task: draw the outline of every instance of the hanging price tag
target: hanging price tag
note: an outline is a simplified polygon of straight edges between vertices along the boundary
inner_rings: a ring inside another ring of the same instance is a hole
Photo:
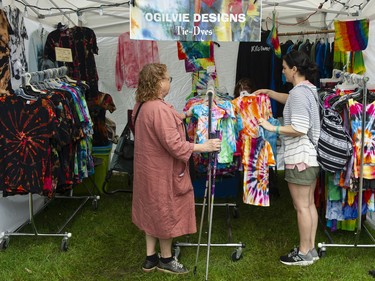
[[[55,48],[56,61],[65,62],[73,62],[72,53],[71,49],[67,48],[65,48],[55,47]]]

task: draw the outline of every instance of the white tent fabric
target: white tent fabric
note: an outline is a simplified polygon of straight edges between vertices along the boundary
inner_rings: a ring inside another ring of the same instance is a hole
[[[90,27],[98,34],[119,34],[128,30],[128,26],[130,17],[130,5],[128,0],[82,0],[78,1],[66,0],[3,0],[3,6],[8,5],[15,5],[25,12],[25,4],[29,19],[33,18],[47,25],[52,26],[59,22],[63,22],[78,25],[80,20],[84,26]],[[278,20],[282,23],[295,24],[316,11],[319,11],[308,19],[303,25],[293,26],[291,30],[310,29],[316,29],[324,27],[332,28],[332,20],[336,18],[361,17],[374,17],[375,5],[373,0],[323,0],[319,1],[313,0],[281,0],[277,1],[267,0],[262,0],[263,5],[262,10],[262,15],[263,21],[269,21],[272,17],[273,10],[277,13]],[[216,0],[225,3],[229,0]]]
[[[49,30],[53,30],[53,26],[59,22],[66,23],[70,26],[79,24],[79,19],[82,25],[91,28],[96,32],[99,49],[99,53],[96,59],[99,77],[99,90],[111,94],[117,107],[117,111],[107,116],[117,123],[117,134],[121,133],[127,121],[127,110],[133,108],[135,89],[131,89],[124,86],[122,90],[118,92],[115,85],[115,63],[117,48],[117,41],[118,35],[129,30],[129,5],[125,4],[115,7],[105,5],[127,2],[118,0],[88,0],[84,1],[52,0],[3,0],[2,5],[15,5],[25,12],[24,4],[35,6],[26,8],[29,20],[25,23],[29,34],[41,24]],[[353,18],[353,14],[358,18],[366,17],[371,19],[370,28],[369,44],[364,53],[367,70],[366,74],[370,79],[370,83],[375,84],[375,27],[375,9],[374,0],[341,0],[340,3],[346,3],[347,8],[336,1],[316,1],[311,0],[295,1],[286,0],[278,1],[269,1],[263,0],[263,20],[265,26],[271,27],[272,11],[276,12],[280,23],[295,24],[316,11],[321,2],[325,3],[320,11],[327,10],[326,13],[317,12],[302,24],[292,26],[280,25],[279,32],[314,31],[323,28],[332,29],[333,19],[338,18],[342,19]],[[177,110],[181,111],[185,103],[185,98],[191,91],[191,74],[185,72],[184,62],[177,59],[176,41],[158,42],[160,61],[166,64],[173,79],[170,93],[166,99],[175,106]],[[226,89],[229,94],[233,92],[235,82],[238,42],[220,42],[220,47],[215,47],[215,59],[218,76],[219,86]],[[13,231],[28,218],[28,196],[18,196],[2,199],[0,194],[0,233],[4,231]],[[34,196],[36,210],[43,205],[43,197]],[[77,11],[84,8],[89,8],[78,18]],[[358,14],[359,5],[364,6],[363,11]],[[101,17],[101,6],[104,11]],[[44,8],[42,10],[34,7]]]

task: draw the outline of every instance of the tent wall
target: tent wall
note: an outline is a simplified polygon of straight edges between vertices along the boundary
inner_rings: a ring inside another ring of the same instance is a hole
[[[113,114],[107,113],[107,117],[115,121],[117,125],[117,133],[120,134],[125,126],[127,121],[127,110],[133,108],[135,101],[135,88],[127,88],[124,83],[121,92],[117,91],[115,84],[115,66],[117,46],[117,38],[104,37],[98,39],[99,54],[96,59],[99,77],[99,87],[103,92],[111,94],[115,102],[117,109]],[[185,98],[190,94],[192,84],[191,73],[185,73],[185,65],[183,60],[178,60],[176,42],[172,41],[158,41],[158,46],[160,62],[166,64],[169,72],[173,79],[170,92],[165,99],[174,106],[178,111],[182,111],[183,107],[186,102]],[[233,93],[235,82],[238,42],[220,42],[220,47],[215,45],[214,53],[219,82],[221,88],[225,88],[229,94]]]

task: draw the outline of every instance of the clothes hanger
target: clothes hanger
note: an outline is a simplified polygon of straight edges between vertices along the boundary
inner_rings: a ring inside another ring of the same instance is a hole
[[[68,69],[66,66],[63,66],[59,68],[59,77],[63,78],[64,81],[68,83],[75,84],[79,84],[78,81],[71,78],[67,75]],[[81,81],[81,83],[85,86],[83,87],[87,87],[87,89],[91,89],[90,88],[85,81]]]
[[[38,97],[34,95],[35,96],[29,95],[26,93],[25,93],[24,89],[20,88],[19,88],[15,90],[14,89],[14,93],[19,97],[23,98],[27,100],[31,100],[35,101],[38,100]]]
[[[341,81],[342,83],[343,78],[344,78],[341,70],[335,69],[333,69],[332,73],[332,77],[330,78],[321,78],[320,81],[321,88],[326,88],[327,86],[327,84],[329,84],[328,88],[335,88],[332,86],[337,86]]]
[[[247,92],[249,91],[244,90],[240,92],[240,97],[251,96],[255,96],[255,94],[251,93]]]
[[[340,96],[339,95],[339,99],[335,101],[331,101],[330,99],[331,108],[337,111],[341,111],[343,107],[347,102],[349,99],[353,99],[357,101],[358,101],[362,100],[363,96],[363,90],[364,89],[360,88],[355,91],[355,92],[348,94]]]
[[[22,86],[21,86],[24,90],[25,91],[30,95],[31,94],[42,94],[43,92],[35,88],[30,82],[32,77],[30,73],[24,73],[26,74],[22,74]]]
[[[350,91],[351,90],[356,90],[354,89],[358,88],[358,84],[354,83],[351,81],[350,74],[342,74],[342,75],[344,82],[341,84],[337,84],[337,89],[342,90],[346,90]]]
[[[63,31],[67,29],[68,29],[68,25],[65,24],[61,22],[59,22],[56,27],[59,31]]]

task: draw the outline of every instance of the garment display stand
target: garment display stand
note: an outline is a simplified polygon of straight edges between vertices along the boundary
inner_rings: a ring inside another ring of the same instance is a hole
[[[174,254],[177,258],[180,253],[180,246],[197,246],[196,259],[194,269],[194,276],[196,273],[200,247],[205,246],[207,247],[206,266],[206,280],[208,280],[208,275],[210,255],[210,248],[213,246],[236,247],[236,249],[231,257],[233,261],[238,261],[242,256],[242,251],[245,246],[243,243],[231,243],[231,236],[230,216],[229,207],[236,207],[236,204],[225,203],[223,204],[214,204],[215,190],[216,169],[218,153],[216,152],[212,152],[208,154],[209,159],[208,163],[206,185],[203,202],[203,204],[195,204],[198,205],[202,205],[202,211],[198,239],[198,243],[182,243],[178,242],[173,244]],[[223,244],[211,243],[212,234],[213,206],[225,206],[227,209],[227,216],[229,243]],[[214,85],[209,83],[207,88],[208,112],[208,125],[209,139],[215,138],[219,137],[218,132],[212,128],[212,105],[215,92]],[[207,243],[201,243],[204,219],[206,206],[207,206],[208,232]]]
[[[362,113],[361,134],[360,164],[360,176],[359,180],[358,203],[358,207],[357,230],[355,234],[354,244],[335,244],[332,239],[326,231],[331,242],[332,243],[327,244],[324,242],[318,244],[318,251],[320,256],[325,256],[327,247],[345,247],[366,248],[375,247],[375,240],[368,228],[363,224],[362,219],[362,210],[363,188],[363,182],[364,148],[365,134],[364,129],[366,125],[366,117],[367,95],[367,83],[369,78],[361,75],[355,74],[350,73],[337,70],[332,71],[338,76],[333,78],[343,78],[347,81],[349,81],[353,84],[357,84],[363,88],[363,99],[362,103],[363,107]],[[370,238],[374,243],[374,244],[358,244],[359,237],[361,233],[362,227],[363,227]]]
[[[4,250],[8,247],[10,238],[12,236],[30,236],[53,237],[62,237],[60,248],[63,252],[68,250],[69,240],[72,236],[72,234],[68,232],[62,233],[63,230],[85,204],[92,198],[93,202],[92,206],[95,211],[97,208],[97,202],[100,198],[100,196],[94,194],[93,188],[89,187],[87,184],[83,183],[83,185],[91,195],[87,196],[74,196],[73,193],[74,188],[68,191],[69,195],[57,195],[50,199],[46,199],[45,204],[34,214],[33,197],[31,193],[28,194],[29,198],[29,219],[25,222],[13,232],[7,232],[7,231],[0,233],[0,250]],[[39,232],[35,223],[35,216],[47,207],[54,199],[66,199],[81,200],[80,204],[72,213],[58,230],[56,233],[39,233]],[[48,77],[48,79],[58,79],[66,76],[67,71],[67,67],[59,67],[61,68],[50,69],[42,71],[30,73],[24,73],[22,76],[22,86],[31,85],[30,82],[38,82],[39,77]],[[32,227],[32,232],[28,233],[23,233],[19,232],[22,228],[30,223]],[[96,184],[91,177],[87,178],[92,182],[95,192],[100,192]]]

